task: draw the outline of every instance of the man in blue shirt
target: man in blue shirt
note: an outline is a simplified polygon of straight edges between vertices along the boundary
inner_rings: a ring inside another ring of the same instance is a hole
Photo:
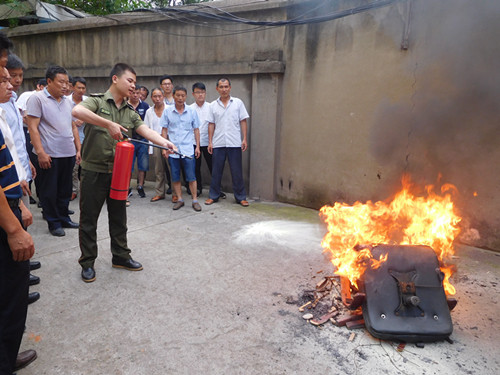
[[[196,111],[191,107],[185,105],[187,94],[187,89],[181,86],[175,86],[173,93],[175,105],[169,106],[165,109],[160,120],[160,125],[162,128],[162,136],[165,138],[169,137],[170,141],[178,148],[180,153],[189,156],[193,156],[193,144],[195,144],[194,155],[197,159],[200,155],[200,144],[199,121]],[[172,185],[178,199],[172,209],[177,210],[184,206],[181,189],[180,172],[182,167],[192,195],[192,206],[195,211],[201,211],[201,207],[197,199],[197,186],[195,170],[196,163],[195,159],[180,158],[179,155],[169,155],[169,161],[171,172]]]

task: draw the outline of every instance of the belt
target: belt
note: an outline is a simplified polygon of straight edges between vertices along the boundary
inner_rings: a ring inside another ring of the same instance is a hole
[[[19,203],[20,199],[18,198],[13,199],[7,198],[7,202],[8,202],[10,208],[13,209],[19,208]]]

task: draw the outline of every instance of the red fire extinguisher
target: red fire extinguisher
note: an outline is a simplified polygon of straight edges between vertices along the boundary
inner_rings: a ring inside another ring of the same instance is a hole
[[[116,146],[114,163],[113,167],[112,178],[110,193],[110,198],[117,200],[127,200],[128,192],[130,182],[134,151],[134,146],[129,142],[118,142]]]

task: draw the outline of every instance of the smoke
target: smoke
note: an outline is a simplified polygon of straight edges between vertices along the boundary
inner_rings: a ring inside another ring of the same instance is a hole
[[[411,20],[414,33],[410,44],[411,62],[409,70],[413,76],[413,94],[411,99],[401,103],[382,102],[377,112],[371,135],[371,151],[381,165],[397,162],[398,166],[412,173],[423,174],[435,179],[438,173],[446,173],[457,177],[473,167],[481,172],[495,166],[499,162],[491,160],[491,153],[498,152],[498,145],[500,125],[500,44],[497,39],[500,34],[500,1],[481,1],[446,0],[437,2],[414,2]],[[458,179],[465,183],[467,178]]]
[[[371,152],[381,165],[395,167],[402,172],[409,172],[414,180],[428,183],[436,180],[437,175],[442,173],[443,179],[456,185],[463,197],[462,208],[473,216],[487,215],[492,203],[470,200],[474,191],[480,191],[479,197],[496,197],[500,181],[500,76],[500,2],[495,0],[479,1],[453,0],[413,1],[411,21],[410,46],[407,52],[409,64],[408,71],[412,78],[412,96],[398,103],[385,101],[379,106],[371,132]]]

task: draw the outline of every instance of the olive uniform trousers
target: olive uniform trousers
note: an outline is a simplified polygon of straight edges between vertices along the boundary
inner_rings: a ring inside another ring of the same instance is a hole
[[[93,267],[98,254],[97,237],[97,222],[105,201],[107,205],[108,215],[109,232],[111,240],[111,251],[113,255],[113,259],[120,259],[127,260],[131,258],[129,249],[127,243],[127,228],[126,201],[114,200],[109,197],[112,175],[111,173],[103,173],[91,171],[82,168],[81,172],[80,203],[79,240],[80,243],[81,255],[79,262],[82,268],[86,268]]]

